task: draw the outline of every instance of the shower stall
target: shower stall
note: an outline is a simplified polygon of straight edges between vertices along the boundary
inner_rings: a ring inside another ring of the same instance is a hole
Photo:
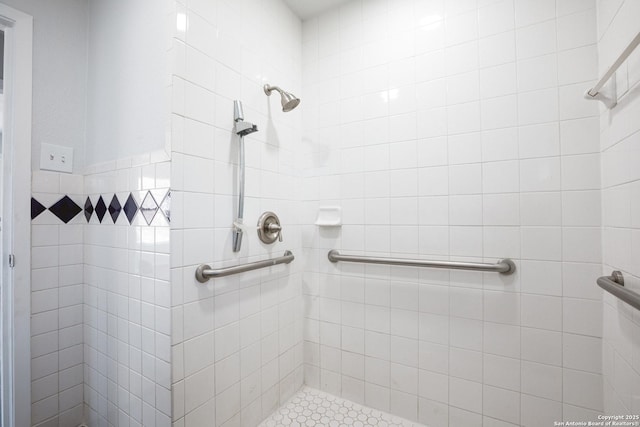
[[[602,416],[624,415],[633,423],[640,412],[640,341],[638,237],[640,202],[639,52],[639,2],[632,0],[493,0],[206,1],[165,0],[163,11],[118,0],[110,6],[96,0],[64,6],[82,16],[65,26],[72,51],[85,57],[87,96],[75,103],[86,115],[85,163],[71,175],[35,170],[32,189],[32,427],[121,426],[219,427],[370,425],[447,427],[470,426],[553,426],[560,422],[609,421]],[[118,16],[126,30],[114,35],[112,21]],[[90,48],[71,44],[85,34]],[[108,79],[109,71],[122,70],[119,79]],[[40,75],[40,87],[54,76]],[[122,46],[140,47],[135,56]]]

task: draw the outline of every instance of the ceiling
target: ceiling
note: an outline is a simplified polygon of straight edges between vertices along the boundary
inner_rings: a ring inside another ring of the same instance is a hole
[[[299,16],[301,20],[305,20],[315,16],[323,12],[344,3],[350,0],[284,0],[291,10]]]

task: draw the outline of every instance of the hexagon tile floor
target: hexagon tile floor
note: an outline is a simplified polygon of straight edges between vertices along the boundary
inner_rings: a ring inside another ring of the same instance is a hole
[[[416,423],[349,401],[309,387],[304,387],[268,418],[259,425],[259,427],[277,427],[281,426],[302,427],[308,426],[325,427],[427,427]]]

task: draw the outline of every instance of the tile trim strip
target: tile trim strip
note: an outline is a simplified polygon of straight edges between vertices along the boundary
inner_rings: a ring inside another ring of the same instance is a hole
[[[153,220],[159,212],[170,224],[170,209],[171,189],[165,190],[149,190],[145,192],[140,192],[140,201],[136,200],[133,192],[128,192],[120,199],[117,194],[111,193],[93,196],[93,200],[97,200],[94,205],[91,196],[83,196],[85,201],[82,207],[65,194],[47,208],[32,195],[31,202],[31,217],[32,221],[44,212],[48,210],[63,223],[67,224],[79,215],[84,215],[87,224],[95,214],[99,224],[115,224],[121,215],[125,217],[129,225],[133,224],[136,216],[140,214],[146,224],[150,226]],[[109,203],[108,207],[105,200]]]

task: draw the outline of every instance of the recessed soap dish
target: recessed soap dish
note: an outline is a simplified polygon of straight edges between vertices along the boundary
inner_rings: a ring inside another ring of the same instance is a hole
[[[341,207],[337,206],[327,206],[319,208],[315,225],[323,227],[333,227],[342,225],[341,220]]]

